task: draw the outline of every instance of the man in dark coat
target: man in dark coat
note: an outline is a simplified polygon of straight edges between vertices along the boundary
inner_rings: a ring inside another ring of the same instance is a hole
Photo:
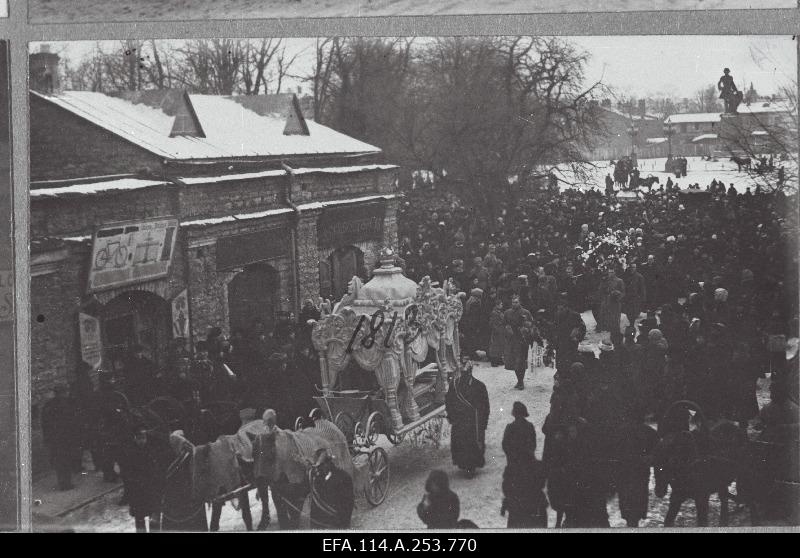
[[[463,470],[470,476],[474,474],[475,469],[485,466],[485,433],[488,423],[490,408],[488,394],[485,384],[472,376],[472,363],[466,360],[462,364],[461,374],[451,382],[446,398],[446,409],[448,420],[452,426],[451,441],[451,450],[453,462],[456,466]]]
[[[132,353],[125,363],[124,372],[125,393],[133,407],[142,406],[149,402],[152,397],[156,379],[156,370],[155,365],[150,359],[145,356],[145,348],[138,344],[133,346]]]
[[[66,385],[57,385],[54,390],[54,397],[45,403],[41,412],[41,423],[44,441],[50,453],[51,462],[56,472],[59,490],[70,490],[74,488],[71,478],[76,458],[80,451],[81,424],[79,410]]]
[[[633,325],[641,313],[644,302],[647,298],[646,287],[644,276],[638,272],[636,263],[631,263],[627,271],[625,278],[625,286],[626,292],[625,301],[623,305],[625,313],[630,324]]]
[[[513,403],[512,412],[515,421],[506,426],[502,445],[508,462],[503,477],[503,488],[504,498],[501,513],[509,512],[507,527],[512,528],[547,528],[547,501],[544,494],[545,478],[543,466],[535,457],[536,443],[536,434],[534,425],[527,420],[528,412],[524,404],[518,401]]]
[[[158,456],[145,427],[136,427],[133,443],[129,443],[125,452],[123,472],[123,480],[128,501],[130,514],[134,519],[137,532],[146,532],[146,517],[150,518],[150,531],[158,530],[157,519],[161,501],[161,480],[164,472],[160,469]]]
[[[650,465],[648,461],[648,456],[656,446],[658,439],[656,431],[651,427],[639,419],[637,415],[623,411],[623,422],[617,430],[615,447],[617,461],[614,470],[615,485],[618,491],[621,515],[626,521],[628,527],[639,527],[639,521],[647,517],[649,495]]]
[[[504,323],[507,336],[504,354],[504,362],[506,370],[512,370],[516,373],[517,382],[515,389],[524,389],[524,378],[528,365],[528,350],[531,343],[531,339],[526,339],[525,328],[526,323],[533,324],[533,318],[530,312],[524,309],[521,304],[521,298],[517,295],[513,295],[511,302],[511,308],[504,313]]]
[[[475,358],[475,351],[479,349],[479,337],[483,319],[481,301],[484,292],[478,288],[470,290],[470,297],[466,304],[464,314],[458,328],[463,332],[464,342],[462,349],[463,354],[471,358]]]
[[[100,371],[98,378],[98,388],[91,396],[88,411],[89,435],[92,458],[96,471],[102,471],[104,482],[117,482],[118,478],[114,465],[120,459],[119,450],[120,440],[115,436],[116,412],[116,401],[114,395],[114,381],[112,375],[106,372]]]
[[[312,476],[310,515],[311,529],[349,529],[351,518],[354,505],[354,492],[352,479],[347,473],[334,465],[326,449],[320,449],[317,455],[316,462]]]

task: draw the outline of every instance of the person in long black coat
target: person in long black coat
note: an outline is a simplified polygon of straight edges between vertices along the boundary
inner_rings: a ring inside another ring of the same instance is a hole
[[[533,323],[533,316],[522,307],[519,295],[514,295],[511,300],[511,308],[504,313],[504,323],[507,336],[505,345],[504,360],[505,370],[514,370],[517,380],[516,389],[524,389],[524,378],[528,365],[528,350],[532,341],[525,336],[525,323]]]
[[[77,456],[80,455],[81,433],[81,423],[79,411],[74,399],[69,394],[69,388],[65,385],[57,385],[54,391],[54,397],[45,403],[41,412],[41,423],[44,442],[50,453],[51,463],[57,474],[58,490],[71,490],[73,486],[71,478]]]
[[[132,349],[132,353],[125,362],[124,369],[124,384],[125,394],[128,398],[132,406],[136,407],[147,404],[154,397],[154,388],[156,384],[156,367],[152,360],[145,356],[145,348],[141,345],[135,345]]]
[[[150,531],[157,530],[158,517],[162,498],[162,478],[164,473],[159,463],[159,456],[144,427],[138,427],[135,431],[133,443],[129,443],[125,452],[123,472],[123,480],[128,501],[130,515],[134,518],[137,532],[146,532],[146,518],[150,518],[151,522]]]
[[[472,362],[462,363],[461,375],[451,382],[446,398],[446,410],[448,420],[452,426],[451,439],[451,450],[453,463],[469,475],[473,474],[475,469],[485,466],[485,432],[488,425],[488,419],[490,412],[490,406],[487,389],[484,383],[472,377]]]
[[[628,527],[638,527],[640,521],[647,517],[649,497],[649,484],[651,471],[648,456],[656,446],[658,439],[656,431],[641,420],[636,414],[623,412],[623,423],[618,429],[616,435],[616,448],[615,485],[618,492],[620,512]]]
[[[417,515],[429,529],[453,529],[457,527],[460,511],[460,502],[458,497],[449,487],[449,480],[447,474],[440,470],[435,470],[430,473],[425,486],[426,493],[417,507]]]
[[[352,478],[344,471],[333,464],[330,456],[325,449],[321,449],[317,455],[311,490],[310,519],[312,529],[349,529],[354,503],[354,491]]]
[[[547,528],[547,500],[544,494],[546,478],[543,465],[535,458],[536,442],[535,426],[527,420],[528,412],[524,404],[518,401],[513,404],[512,411],[515,420],[506,427],[502,444],[507,461],[502,484],[504,497],[501,514],[508,512],[508,528]]]

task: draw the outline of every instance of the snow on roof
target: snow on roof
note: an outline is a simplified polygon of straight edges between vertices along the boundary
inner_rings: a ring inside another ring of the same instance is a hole
[[[718,135],[716,134],[702,134],[692,139],[692,142],[698,142],[706,140],[714,140],[718,139]]]
[[[107,130],[161,157],[177,160],[238,158],[247,157],[304,156],[342,154],[357,154],[380,153],[380,149],[312,121],[307,122],[310,135],[284,135],[286,116],[271,114],[259,114],[231,98],[212,95],[188,95],[191,104],[206,137],[170,136],[175,118],[158,107],[96,92],[82,91],[65,91],[55,95],[33,94]]]
[[[180,178],[180,181],[188,185],[235,181],[281,176],[286,176],[287,170],[271,170],[254,173],[246,173],[205,177],[190,177]],[[395,165],[381,165],[375,164],[370,165],[338,167],[316,168],[299,168],[292,171],[294,175],[310,174],[314,173],[335,174],[343,174],[376,170],[386,170],[399,168]]]
[[[126,190],[127,191],[169,184],[167,182],[132,178],[120,179],[82,184],[75,184],[61,187],[43,188],[29,190],[31,198],[57,197],[65,195],[89,195],[114,191]]]
[[[637,108],[635,112],[629,113],[618,109],[613,107],[608,107],[606,106],[601,108],[606,111],[617,115],[622,116],[628,119],[639,120],[660,120],[660,116],[652,113],[647,113],[643,115],[639,113]]]
[[[713,123],[721,121],[721,113],[688,113],[686,114],[677,114],[671,115],[666,119],[666,123],[680,124],[681,123]]]
[[[649,138],[645,141],[650,144],[659,144],[664,143],[668,141],[668,138],[661,137],[657,137],[655,138]]]
[[[220,224],[245,220],[257,219],[267,217],[280,215],[294,212],[293,208],[279,208],[275,209],[257,212],[202,219],[187,221],[183,221],[179,224],[184,227],[201,226],[207,226]]]
[[[330,207],[376,200],[381,199],[390,200],[398,197],[398,195],[392,194],[385,194],[383,195],[374,195],[356,198],[318,202],[313,202],[305,204],[299,205],[298,208],[301,211],[315,209],[322,209],[326,207]]]
[[[233,222],[243,220],[248,220],[280,215],[294,212],[294,208],[278,208],[275,209],[257,212],[194,220],[190,221],[182,221],[180,225],[184,227],[201,226],[207,226]],[[357,203],[382,199],[388,200],[398,197],[396,194],[386,194],[382,195],[374,195],[356,198],[306,203],[296,207],[300,211],[315,209],[323,209],[327,207]]]
[[[766,136],[770,134],[765,130],[756,130],[752,132],[751,135],[756,136]]]

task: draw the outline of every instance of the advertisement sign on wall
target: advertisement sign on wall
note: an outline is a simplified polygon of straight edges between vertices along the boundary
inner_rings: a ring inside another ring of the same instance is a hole
[[[180,338],[186,339],[189,335],[188,291],[185,288],[181,293],[174,298],[172,302],[172,321],[173,337],[177,339]]]
[[[87,314],[79,313],[79,320],[81,351],[82,360],[91,366],[93,370],[97,370],[100,366],[102,358],[102,347],[100,331],[100,323],[98,319]]]
[[[144,221],[118,223],[101,227],[95,232],[90,266],[88,292],[95,292],[155,279],[167,276],[171,265],[178,225],[178,220],[170,218],[163,218]]]

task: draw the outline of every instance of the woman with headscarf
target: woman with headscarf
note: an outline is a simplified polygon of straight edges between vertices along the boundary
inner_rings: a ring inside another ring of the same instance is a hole
[[[449,480],[447,474],[440,470],[435,470],[430,473],[425,486],[426,493],[417,507],[417,515],[429,529],[451,529],[456,528],[460,513],[460,502],[458,497],[449,487]]]
[[[536,434],[534,425],[527,420],[528,412],[524,404],[516,400],[512,408],[513,422],[506,426],[502,445],[508,462],[504,472],[502,485],[504,497],[501,515],[508,511],[508,528],[547,528],[547,501],[544,491],[546,478],[543,466],[535,457],[536,445]]]

